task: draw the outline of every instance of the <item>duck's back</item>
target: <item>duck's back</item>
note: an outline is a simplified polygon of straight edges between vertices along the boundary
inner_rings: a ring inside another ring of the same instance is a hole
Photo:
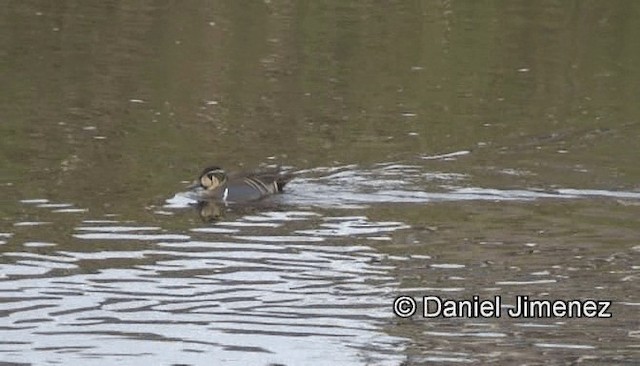
[[[290,175],[276,173],[272,174],[260,174],[236,177],[231,177],[228,182],[225,200],[231,202],[245,202],[258,200],[270,195],[282,192],[283,188],[292,178]]]

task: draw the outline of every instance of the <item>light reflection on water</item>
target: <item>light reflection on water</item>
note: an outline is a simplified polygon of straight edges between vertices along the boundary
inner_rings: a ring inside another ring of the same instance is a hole
[[[523,201],[543,199],[573,199],[598,197],[636,200],[640,199],[640,192],[565,188],[543,189],[533,187],[529,189],[502,189],[465,186],[465,175],[437,172],[424,172],[420,166],[394,163],[378,164],[377,168],[365,170],[351,165],[339,167],[310,169],[298,172],[298,177],[286,186],[287,195],[274,197],[273,201],[298,206],[308,206],[324,208],[361,209],[373,204],[384,203],[420,203],[458,201]],[[196,197],[189,192],[180,192],[165,201],[164,208],[183,208],[193,204]]]
[[[220,227],[193,228],[188,235],[162,233],[161,227],[89,220],[75,229],[73,236],[92,248],[92,243],[133,242],[129,250],[75,251],[62,249],[44,254],[25,252],[8,252],[3,254],[2,274],[9,279],[1,282],[4,340],[0,342],[0,357],[5,361],[42,363],[56,361],[66,364],[104,364],[105,360],[139,364],[143,362],[159,363],[203,364],[215,360],[241,365],[269,362],[288,364],[361,364],[365,361],[396,365],[402,362],[402,339],[385,334],[380,328],[389,320],[388,298],[392,297],[397,284],[388,271],[392,268],[379,263],[381,255],[368,246],[354,244],[360,232],[355,229],[349,242],[336,243],[332,234],[324,238],[323,231],[297,230],[288,234],[269,233],[292,221],[298,222],[317,217],[310,212],[268,212],[252,215],[234,222],[222,222]],[[404,226],[372,222],[363,217],[334,217],[327,222],[353,223],[354,227],[366,225],[368,233],[380,235]],[[338,229],[348,236],[349,224]],[[326,358],[327,351],[332,353],[331,361]],[[82,268],[93,267],[88,274]],[[231,226],[231,231],[217,231]]]
[[[557,335],[572,330],[564,324],[523,323],[504,326],[490,322],[426,323],[415,337],[431,347],[407,358],[408,338],[388,332],[392,319],[391,302],[401,293],[419,296],[429,292],[463,298],[472,290],[486,297],[502,293],[506,299],[525,290],[546,293],[574,278],[585,259],[576,254],[554,263],[558,255],[536,237],[525,237],[518,250],[539,255],[513,256],[514,249],[501,240],[479,239],[476,255],[489,258],[478,266],[479,259],[456,254],[477,249],[471,243],[446,237],[447,250],[437,247],[437,241],[426,246],[420,230],[430,233],[438,228],[417,229],[400,220],[373,220],[368,216],[379,203],[408,203],[480,201],[504,202],[584,199],[592,196],[634,201],[640,198],[637,192],[565,189],[546,190],[532,189],[509,190],[466,187],[463,174],[424,173],[417,166],[393,163],[362,171],[355,166],[317,169],[301,172],[284,194],[272,198],[269,204],[245,214],[230,209],[217,223],[200,223],[193,211],[193,201],[180,192],[167,200],[153,223],[117,220],[117,216],[91,217],[85,213],[59,212],[74,205],[39,199],[23,200],[22,206],[48,213],[13,223],[10,231],[0,234],[5,249],[0,266],[4,339],[0,344],[0,358],[12,362],[60,362],[65,364],[144,363],[208,364],[212,359],[230,364],[400,364],[404,362],[475,363],[497,358],[498,353],[484,353],[478,349],[497,342],[508,348],[517,328],[533,330],[534,349],[580,350],[585,352],[598,349],[593,338],[577,344]],[[60,214],[80,223],[61,237],[48,237],[47,231],[60,225]],[[395,246],[405,244],[400,254],[383,253],[376,249],[377,244]],[[187,217],[192,218],[178,230],[164,228]],[[626,271],[626,256],[611,256]],[[551,334],[536,335],[535,328],[547,328]],[[411,280],[409,285],[400,283],[404,272]],[[635,306],[629,301],[618,303],[626,307]]]
[[[146,2],[74,2],[72,7],[24,1],[6,3],[2,24],[3,84],[0,188],[7,199],[0,212],[0,361],[71,364],[372,364],[491,363],[636,364],[640,226],[637,151],[640,113],[634,96],[640,80],[635,41],[638,26],[632,2],[508,2],[475,4],[471,2],[253,2],[251,7],[232,2],[185,3],[178,7]],[[392,296],[438,294],[461,298],[477,293],[484,296],[527,294],[550,298],[613,298],[613,319],[499,321],[394,319],[390,307]],[[227,167],[252,166],[264,160],[307,167],[355,162],[362,164],[302,170],[283,194],[250,214],[228,209],[215,225],[198,221],[219,214],[213,206],[197,212],[184,194],[164,201],[191,169],[207,160]]]

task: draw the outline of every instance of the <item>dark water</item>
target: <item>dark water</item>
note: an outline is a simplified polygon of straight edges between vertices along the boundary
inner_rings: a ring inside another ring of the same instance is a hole
[[[639,5],[634,2],[428,2],[424,3],[266,2],[57,2],[9,1],[0,13],[0,162],[0,363],[86,365],[122,364],[259,365],[582,364],[637,364],[640,360],[640,163],[640,105]],[[203,212],[182,192],[199,171],[212,163],[234,171],[281,165],[297,174],[284,194],[248,207],[220,207],[223,217],[217,222],[202,221]],[[481,300],[502,297],[502,317],[422,318],[421,308],[410,318],[395,317],[392,306],[397,296],[412,296],[420,308],[423,295],[469,301],[476,294]],[[610,318],[530,318],[506,316],[519,295],[536,300],[611,301]]]

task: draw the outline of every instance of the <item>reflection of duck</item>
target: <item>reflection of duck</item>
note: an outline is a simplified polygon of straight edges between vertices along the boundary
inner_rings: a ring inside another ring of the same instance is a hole
[[[197,196],[199,200],[204,201],[209,200],[240,203],[260,200],[265,197],[282,192],[284,186],[291,180],[292,176],[288,174],[283,174],[279,172],[271,172],[229,175],[221,168],[216,166],[212,166],[204,169],[198,179],[193,185],[189,187]]]
[[[215,221],[223,217],[222,211],[219,205],[214,201],[199,201],[196,207],[198,214],[203,222],[210,222]]]

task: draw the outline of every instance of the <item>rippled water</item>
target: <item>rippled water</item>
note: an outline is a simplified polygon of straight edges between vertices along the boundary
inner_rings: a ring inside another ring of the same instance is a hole
[[[371,204],[386,203],[424,203],[448,201],[521,201],[541,199],[553,199],[560,200],[584,198],[640,199],[640,192],[630,191],[615,191],[592,189],[561,188],[545,189],[540,188],[522,189],[500,189],[469,186],[465,181],[469,178],[461,174],[438,172],[425,172],[423,167],[416,165],[406,165],[394,163],[379,163],[375,169],[363,170],[354,165],[326,168],[318,168],[297,172],[298,178],[287,185],[287,196],[274,198],[276,202],[298,206],[305,205],[324,208],[334,207],[339,208],[364,208]],[[179,208],[194,204],[195,197],[188,192],[180,192],[166,202],[164,208]]]
[[[614,322],[624,329],[625,319],[633,318],[638,304],[628,291],[636,285],[638,248],[610,251],[589,241],[566,247],[572,234],[560,240],[551,225],[531,236],[529,226],[538,224],[517,217],[545,200],[573,205],[599,197],[607,204],[616,198],[638,205],[639,192],[557,189],[553,191],[488,189],[458,186],[464,177],[442,173],[428,173],[413,165],[388,163],[363,171],[354,166],[301,171],[286,192],[247,212],[240,208],[227,206],[218,222],[200,222],[194,202],[180,192],[157,207],[154,222],[138,222],[113,215],[94,217],[85,209],[37,198],[21,200],[26,217],[1,236],[6,249],[1,256],[2,330],[0,357],[7,362],[90,364],[118,363],[203,364],[215,360],[229,364],[400,364],[404,362],[476,362],[513,357],[535,360],[535,351],[522,352],[523,342],[542,352],[580,352],[586,359],[617,360],[616,355],[600,344],[606,337],[619,344],[615,333],[599,334]],[[500,294],[509,307],[516,295],[547,296],[562,290],[566,298],[618,299],[613,320],[532,319],[508,321],[458,320],[394,319],[390,304],[399,295],[421,296],[435,294],[447,298],[467,298],[472,293],[488,298]],[[512,220],[512,232],[506,237],[491,237],[491,226],[468,237],[474,226],[460,222],[447,228],[400,221],[372,219],[385,203],[409,212],[424,204],[425,210],[438,210],[437,205],[489,201],[498,218]],[[590,270],[599,272],[601,284],[589,286]],[[168,228],[175,219],[187,220],[180,230]],[[632,341],[638,335],[631,329],[619,335]],[[570,335],[576,332],[597,332],[579,340]],[[501,350],[485,352],[480,348],[498,344]],[[412,355],[414,347],[428,347],[417,356]],[[426,182],[433,191],[418,190]],[[499,208],[497,202],[510,203],[511,207]]]
[[[0,364],[127,365],[271,365],[592,364],[639,365],[640,195],[638,153],[640,110],[637,100],[640,72],[637,45],[639,3],[631,2],[390,2],[180,2],[43,2],[23,0],[5,3],[1,13],[0,192]],[[280,166],[295,175],[282,194],[251,205],[198,204],[185,189],[202,167],[216,164],[231,172]],[[520,295],[545,301],[612,301],[610,318],[521,318],[505,316]],[[425,295],[460,300],[501,298],[503,317],[424,318],[420,309]],[[416,301],[416,313],[405,318],[394,315],[396,299]]]
[[[23,243],[23,250],[2,253],[3,338],[0,351],[3,360],[15,362],[103,364],[105,359],[119,362],[200,363],[214,359],[231,364],[252,364],[265,361],[288,364],[313,363],[359,364],[367,360],[382,364],[395,364],[401,359],[402,339],[385,334],[381,328],[388,320],[388,304],[384,301],[393,294],[398,282],[389,274],[390,266],[382,263],[382,255],[366,244],[366,234],[388,239],[385,234],[407,226],[394,222],[375,222],[363,217],[344,216],[324,217],[310,211],[262,212],[211,226],[195,227],[184,233],[172,233],[161,228],[114,220],[82,220],[65,241],[75,239],[84,242],[84,251],[69,250],[64,243],[42,242]],[[45,227],[52,224],[32,222],[30,228]],[[336,355],[329,361],[325,355],[330,349]],[[2,234],[9,240],[18,232]],[[15,225],[17,231],[27,221]]]

